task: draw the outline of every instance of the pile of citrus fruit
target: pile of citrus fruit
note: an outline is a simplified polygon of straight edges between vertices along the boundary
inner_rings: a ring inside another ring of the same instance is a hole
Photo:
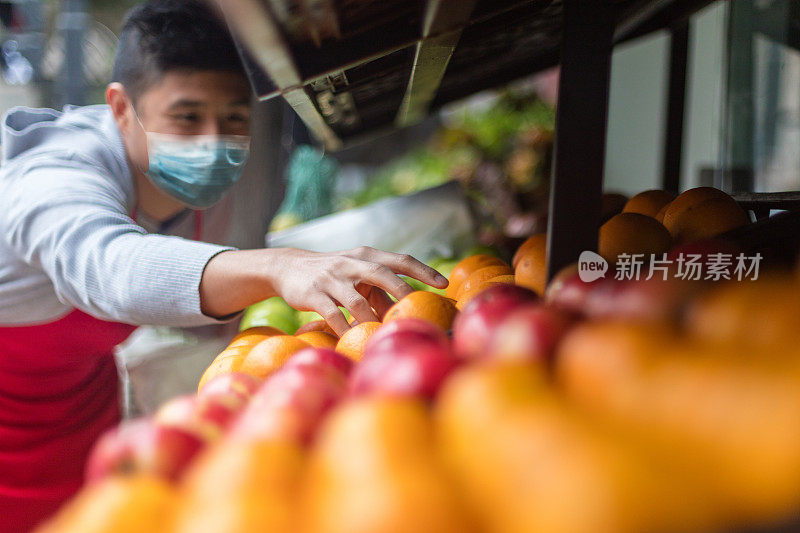
[[[395,304],[380,321],[357,324],[339,338],[323,323],[311,323],[291,335],[270,326],[245,329],[209,366],[195,395],[172,399],[151,419],[128,421],[98,441],[87,468],[87,486],[40,533],[160,532],[203,533],[295,532],[299,533],[514,532],[569,533],[679,531],[696,533],[791,525],[800,508],[800,272],[765,272],[756,280],[730,281],[666,279],[619,280],[609,277],[583,283],[574,267],[545,284],[545,237],[536,234],[520,247],[510,265],[489,255],[472,255],[453,267],[446,295],[417,290]],[[630,199],[623,212],[600,228],[600,252],[670,254],[681,249],[705,262],[731,252],[731,245],[713,238],[746,222],[721,194],[692,190],[674,199],[664,193],[648,192]]]

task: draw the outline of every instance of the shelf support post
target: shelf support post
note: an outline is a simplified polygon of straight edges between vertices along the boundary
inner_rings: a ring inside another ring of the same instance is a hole
[[[670,45],[668,94],[662,184],[663,189],[676,193],[680,192],[680,179],[682,163],[682,155],[687,77],[687,70],[689,50],[690,26],[690,20],[685,20],[670,30]]]
[[[609,83],[615,21],[611,2],[588,2],[584,0],[564,0],[564,28],[562,40],[560,77],[553,170],[551,183],[547,246],[547,271],[549,280],[562,268],[576,261],[583,250],[597,250],[598,229],[601,213],[601,202],[606,141]]]

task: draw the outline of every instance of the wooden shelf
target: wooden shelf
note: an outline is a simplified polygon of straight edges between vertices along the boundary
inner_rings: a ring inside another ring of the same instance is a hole
[[[500,85],[559,63],[563,41],[570,36],[564,35],[564,0],[218,0],[232,30],[248,55],[247,63],[257,95],[264,100],[282,95],[327,149],[338,149],[346,142],[386,128],[414,124],[440,106],[473,93]],[[711,0],[615,0],[602,3],[607,9],[615,43],[658,29],[707,5]]]

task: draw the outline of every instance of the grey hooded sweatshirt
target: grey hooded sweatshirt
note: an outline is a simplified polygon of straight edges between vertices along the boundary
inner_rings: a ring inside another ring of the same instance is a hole
[[[197,326],[218,322],[202,314],[199,299],[199,285],[204,268],[213,256],[232,248],[148,232],[134,212],[136,203],[134,183],[120,134],[107,105],[67,109],[64,113],[45,109],[16,108],[6,115],[1,133],[2,161],[0,168],[0,326],[47,323],[64,316],[76,308],[102,319],[140,325]]]

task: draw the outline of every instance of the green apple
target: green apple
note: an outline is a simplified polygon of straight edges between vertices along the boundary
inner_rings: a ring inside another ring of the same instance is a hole
[[[240,324],[240,330],[258,326],[271,326],[279,329],[290,335],[294,333],[300,327],[300,323],[297,311],[290,306],[280,297],[274,297],[253,305],[246,309]]]

